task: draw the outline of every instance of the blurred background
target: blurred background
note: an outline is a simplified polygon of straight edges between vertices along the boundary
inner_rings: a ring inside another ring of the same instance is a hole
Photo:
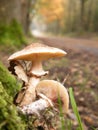
[[[21,117],[17,116],[17,112],[16,112],[14,107],[10,108],[11,103],[13,107],[12,99],[19,90],[19,85],[17,88],[13,88],[13,83],[15,86],[16,80],[12,78],[6,68],[8,67],[8,62],[7,60],[9,56],[16,51],[33,42],[41,42],[48,45],[60,48],[67,51],[67,56],[62,58],[50,60],[44,63],[45,69],[50,71],[50,74],[45,78],[57,80],[64,84],[69,91],[69,87],[73,87],[75,97],[79,112],[83,122],[84,130],[91,130],[98,129],[98,0],[8,0],[0,0],[0,96],[0,108],[4,108],[0,110],[0,129],[3,130],[7,129],[12,130],[24,130],[24,126],[17,126],[16,119],[18,123],[20,120],[22,125],[23,123]],[[70,105],[70,114],[72,116],[68,119],[72,124],[72,128],[69,130],[75,130],[78,128],[78,124],[76,120],[75,116],[72,110],[71,103]],[[10,104],[9,103],[7,99],[10,99]]]
[[[72,32],[77,33],[85,32],[92,33],[97,33],[98,31],[98,1],[96,0],[53,0],[29,0],[10,0],[8,3],[7,0],[0,0],[0,21],[1,25],[4,24],[10,24],[13,20],[17,21],[17,23],[21,24],[22,27],[24,32],[27,33],[28,33],[29,30],[34,31],[36,34],[36,31],[43,32],[47,32],[57,34],[62,34],[62,35],[70,32],[71,34]]]

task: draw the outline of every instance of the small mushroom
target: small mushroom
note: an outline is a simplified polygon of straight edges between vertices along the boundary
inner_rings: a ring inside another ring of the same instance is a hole
[[[69,102],[69,98],[67,90],[62,84],[57,81],[51,80],[45,80],[41,81],[37,84],[36,89],[37,94],[40,93],[41,93],[51,100],[55,108],[57,108],[59,111],[60,107],[62,107],[62,111],[63,113],[67,113],[68,112]]]
[[[32,65],[30,71],[28,73],[28,83],[26,87],[25,94],[23,93],[24,95],[22,99],[21,98],[21,102],[18,101],[17,104],[18,102],[20,106],[28,105],[29,104],[36,99],[36,97],[35,88],[39,81],[41,77],[47,74],[48,74],[48,72],[43,70],[42,63],[42,61],[46,60],[50,58],[60,57],[65,55],[66,53],[66,52],[60,49],[52,47],[47,46],[43,44],[38,43],[34,43],[26,47],[22,50],[17,52],[10,56],[8,60],[11,61],[23,60],[26,61],[31,61]],[[20,99],[19,97],[18,99]],[[17,99],[16,100],[17,102]]]

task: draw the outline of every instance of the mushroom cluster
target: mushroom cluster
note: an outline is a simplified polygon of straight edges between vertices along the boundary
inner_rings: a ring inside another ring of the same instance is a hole
[[[60,57],[65,55],[66,53],[66,52],[60,49],[52,47],[50,47],[40,43],[31,43],[33,44],[29,45],[22,50],[15,53],[10,56],[8,60],[9,60],[10,64],[9,70],[11,70],[13,74],[17,75],[19,79],[21,79],[23,82],[23,87],[19,93],[15,100],[15,102],[23,111],[31,114],[32,112],[31,112],[34,107],[35,106],[37,106],[36,101],[39,105],[41,101],[42,107],[43,110],[45,105],[45,108],[50,106],[52,107],[56,107],[58,99],[59,97],[62,103],[63,112],[67,112],[69,103],[69,99],[68,94],[66,89],[63,85],[56,81],[50,80],[46,80],[40,81],[40,78],[48,74],[48,71],[44,71],[42,66],[42,62],[50,58]],[[31,63],[29,69],[28,68],[24,68],[21,61],[25,61],[25,64]],[[39,96],[40,100],[38,101],[37,99]],[[40,104],[40,108],[41,110],[41,106]],[[33,104],[35,103],[35,105]],[[35,109],[37,109],[36,107]],[[42,103],[43,102],[45,103]]]

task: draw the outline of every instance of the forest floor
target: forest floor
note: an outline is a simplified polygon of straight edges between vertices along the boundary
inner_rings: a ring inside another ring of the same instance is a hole
[[[67,52],[67,54],[66,56],[62,58],[49,60],[49,61],[44,63],[46,69],[50,70],[50,73],[48,77],[45,78],[48,78],[58,80],[61,82],[63,82],[65,78],[66,80],[64,83],[65,87],[68,89],[70,88],[68,87],[73,87],[75,97],[79,112],[83,122],[84,126],[84,130],[94,130],[94,128],[97,128],[98,130],[98,40],[91,40],[76,38],[71,38],[65,37],[67,38],[49,37],[38,37],[38,41],[39,39],[41,42],[46,44],[52,46],[56,47],[61,48]],[[7,66],[8,66],[7,57],[8,59],[8,54],[4,52],[0,52],[0,60]],[[70,105],[70,114],[74,114],[73,113]],[[73,124],[76,125],[75,120],[73,120]]]
[[[46,67],[46,68],[50,70],[50,74],[48,78],[59,80],[60,80],[62,83],[65,77],[66,81],[64,84],[66,88],[73,87],[75,97],[79,112],[84,123],[85,130],[92,130],[95,128],[97,128],[98,130],[98,40],[85,39],[75,38],[71,38],[65,37],[67,38],[48,37],[39,37],[40,40],[44,43],[48,45],[60,48],[66,51],[67,53],[67,55],[63,58],[58,59],[54,60],[50,60],[47,64],[47,62],[45,63]]]

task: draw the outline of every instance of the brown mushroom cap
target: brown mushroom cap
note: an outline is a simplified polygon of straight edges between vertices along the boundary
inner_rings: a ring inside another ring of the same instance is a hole
[[[39,82],[36,87],[36,92],[38,93],[42,93],[43,94],[53,102],[55,107],[58,107],[56,108],[60,109],[60,106],[58,105],[58,101],[60,98],[62,105],[62,110],[65,114],[66,113],[68,112],[69,102],[69,98],[67,90],[62,84],[57,81],[51,80],[43,80]]]
[[[58,57],[64,56],[66,53],[66,52],[60,49],[52,47],[50,47],[46,45],[38,43],[34,43],[26,47],[22,50],[15,53],[10,56],[8,60],[11,60],[9,61],[14,60],[22,60],[33,61],[39,58],[39,59],[44,60],[49,58]]]

